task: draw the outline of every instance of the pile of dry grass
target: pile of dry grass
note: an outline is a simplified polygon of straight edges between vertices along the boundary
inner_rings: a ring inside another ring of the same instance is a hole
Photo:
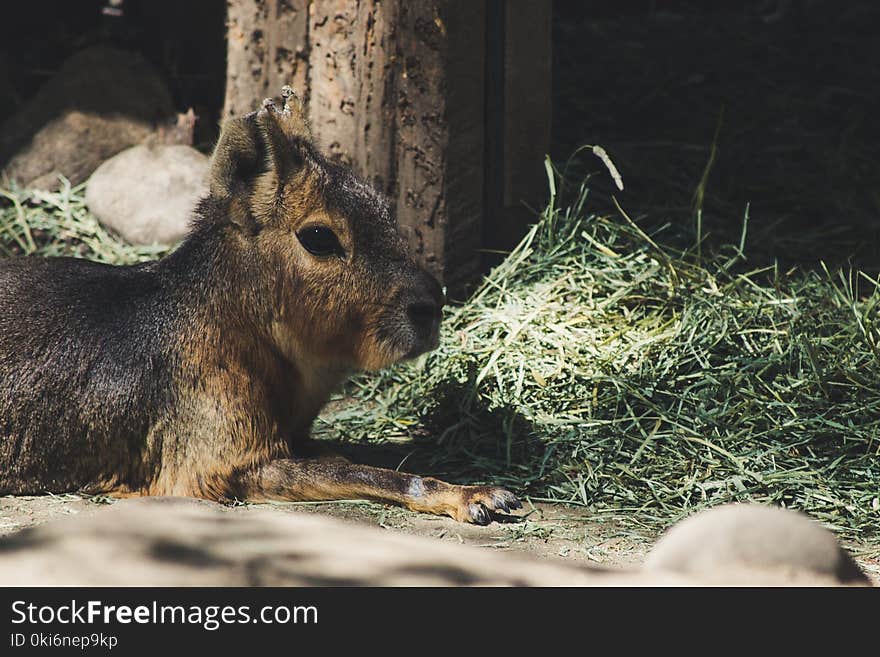
[[[347,392],[366,402],[326,419],[331,429],[357,441],[413,441],[432,444],[434,471],[454,479],[500,483],[539,500],[563,501],[659,528],[699,508],[735,500],[757,500],[803,509],[850,537],[876,538],[880,524],[880,296],[875,281],[860,272],[750,270],[741,246],[746,238],[711,255],[664,246],[663,228],[649,236],[621,211],[615,216],[593,216],[586,211],[587,189],[581,186],[567,206],[558,208],[554,184],[550,203],[536,226],[467,303],[448,311],[441,348],[416,362],[356,381]]]
[[[74,256],[111,264],[131,264],[159,257],[169,250],[166,246],[132,246],[102,226],[86,209],[83,184],[73,188],[62,178],[62,188],[57,192],[11,188],[0,188],[0,255]]]

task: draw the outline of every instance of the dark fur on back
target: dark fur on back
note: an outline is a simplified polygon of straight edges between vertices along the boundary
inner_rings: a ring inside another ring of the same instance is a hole
[[[0,261],[0,492],[26,493],[72,490],[87,484],[99,489],[135,488],[147,482],[161,455],[150,453],[146,439],[155,424],[172,416],[174,407],[183,392],[181,345],[194,340],[193,329],[220,305],[225,286],[219,261],[222,253],[221,227],[205,219],[201,225],[175,253],[160,262],[130,266],[112,266],[70,258],[11,258]],[[209,200],[201,205],[201,213],[216,209]]]
[[[86,483],[136,476],[130,455],[144,447],[144,438],[150,426],[173,402],[172,380],[176,357],[172,346],[182,323],[181,310],[168,303],[170,296],[166,278],[152,266],[114,267],[69,258],[43,259],[8,259],[0,263],[0,491],[18,493],[72,490]]]
[[[0,260],[0,493],[32,493],[81,489],[128,492],[148,489],[162,470],[187,452],[224,450],[223,420],[207,425],[199,406],[217,374],[235,379],[229,387],[243,384],[239,377],[252,375],[251,389],[264,383],[265,393],[253,409],[241,410],[253,418],[222,418],[227,423],[259,423],[263,414],[263,425],[277,425],[271,434],[289,436],[295,429],[295,385],[283,393],[268,393],[296,378],[296,366],[278,357],[263,326],[273,311],[272,278],[248,252],[225,216],[226,204],[210,197],[201,202],[193,222],[193,231],[177,250],[158,262],[128,266],[112,266],[71,258],[11,258]],[[266,455],[285,450],[280,444],[266,448]],[[238,465],[233,445],[229,461]]]

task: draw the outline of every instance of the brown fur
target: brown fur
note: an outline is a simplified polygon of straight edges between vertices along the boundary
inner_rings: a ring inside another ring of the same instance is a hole
[[[0,393],[0,447],[0,492],[77,489],[128,495],[180,495],[210,498],[310,500],[369,498],[478,523],[490,522],[492,512],[520,508],[517,499],[506,490],[479,486],[454,486],[434,479],[352,464],[340,458],[305,458],[311,424],[332,392],[352,370],[377,370],[436,347],[443,296],[438,283],[408,256],[384,199],[345,169],[326,161],[315,149],[299,103],[286,88],[280,100],[266,102],[260,111],[225,124],[213,156],[209,194],[184,245],[160,263],[129,268],[108,268],[88,263],[18,264],[0,268],[0,313],[7,307],[18,316],[0,325],[0,384],[13,392]],[[57,374],[24,400],[14,393],[16,384],[49,363]],[[38,348],[24,360],[15,350],[21,325]],[[60,288],[32,305],[22,304],[22,295],[40,285]],[[53,268],[83,269],[77,276],[63,271],[64,285]],[[68,377],[70,362],[84,373]]]

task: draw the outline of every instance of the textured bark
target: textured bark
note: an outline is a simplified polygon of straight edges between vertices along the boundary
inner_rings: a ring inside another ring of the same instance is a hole
[[[371,2],[361,3],[370,9],[362,14],[364,28],[361,55],[356,61],[356,78],[359,82],[358,109],[355,113],[355,130],[353,134],[352,155],[362,174],[369,178],[377,187],[394,198],[397,194],[396,179],[397,164],[395,158],[397,115],[398,61],[397,40],[398,4],[394,2]]]
[[[300,0],[227,0],[227,81],[223,115],[227,117],[249,112],[265,97],[277,94],[282,85],[291,84],[294,88],[307,92],[305,82],[308,54],[308,18],[307,3]]]
[[[485,10],[482,3],[447,1],[406,3],[400,11],[398,46],[401,61],[397,95],[397,207],[410,242],[427,266],[443,278],[455,293],[478,272],[483,199],[483,149],[485,50]]]
[[[447,221],[445,190],[445,151],[448,141],[448,127],[444,119],[447,100],[444,95],[446,42],[437,2],[405,3],[400,9],[398,42],[399,72],[397,95],[397,146],[396,150],[397,182],[397,214],[404,219],[402,226],[405,236],[426,265],[448,283],[448,263],[444,262]]]
[[[362,111],[358,104],[360,90],[356,75],[356,65],[363,34],[363,22],[358,15],[361,3],[356,0],[322,0],[311,5],[309,73],[307,77],[309,86],[309,112],[315,137],[327,154],[337,160],[351,165],[356,126],[355,109]],[[367,7],[373,3],[366,2]]]
[[[310,45],[310,115],[317,140],[333,157],[348,163],[391,197],[402,231],[419,260],[455,291],[477,274],[482,212],[484,53],[485,10],[483,4],[462,0],[437,0],[415,3],[396,0],[324,0],[311,4]]]

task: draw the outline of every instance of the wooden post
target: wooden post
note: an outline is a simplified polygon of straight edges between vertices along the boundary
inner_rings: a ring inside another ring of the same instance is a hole
[[[511,108],[511,120],[487,115],[487,69],[488,2],[476,0],[228,0],[228,80],[224,116],[248,111],[290,79],[305,99],[318,145],[333,158],[349,164],[391,198],[402,230],[418,258],[447,284],[453,296],[459,296],[480,271],[487,203],[487,132],[496,121],[510,157],[529,157],[529,167],[540,169],[546,144],[536,148],[529,140],[544,138],[537,124],[549,132],[549,90],[538,104],[526,99],[535,91],[542,94],[550,78],[535,79],[549,71],[549,50],[538,54],[547,60],[530,68],[523,55],[512,55],[500,76],[513,82],[505,88],[505,107]],[[506,205],[515,205],[519,189],[533,189],[517,173],[515,162],[505,160],[499,180]],[[510,12],[508,21],[516,27],[507,38],[531,40],[530,28]],[[528,19],[549,17],[549,2],[522,2],[543,7],[545,11],[525,10]],[[523,100],[508,96],[525,93]],[[538,47],[525,50],[535,56]]]
[[[489,105],[487,117],[487,146],[489,175],[487,182],[483,245],[489,251],[505,251],[513,248],[536,218],[534,211],[543,208],[548,191],[543,159],[549,151],[552,110],[552,1],[511,2],[507,0],[489,0],[488,64],[489,68]],[[491,254],[486,263],[493,265],[501,256]]]
[[[544,160],[549,151],[551,132],[552,97],[552,1],[518,2],[509,4],[505,17],[504,144],[504,207],[514,231],[511,248],[526,232],[526,225],[535,221],[534,209],[541,210],[548,197],[548,186],[544,166]]]
[[[306,2],[283,0],[227,0],[227,78],[223,117],[240,115],[255,109],[263,98],[276,95],[283,84],[291,84],[294,88],[307,91],[305,83],[308,47],[308,14]]]
[[[405,234],[428,267],[437,273],[455,296],[478,275],[480,263],[479,256],[483,217],[484,151],[485,6],[481,3],[465,0],[448,0],[440,2],[401,2],[398,39],[399,72],[396,99],[396,187],[398,216]]]

